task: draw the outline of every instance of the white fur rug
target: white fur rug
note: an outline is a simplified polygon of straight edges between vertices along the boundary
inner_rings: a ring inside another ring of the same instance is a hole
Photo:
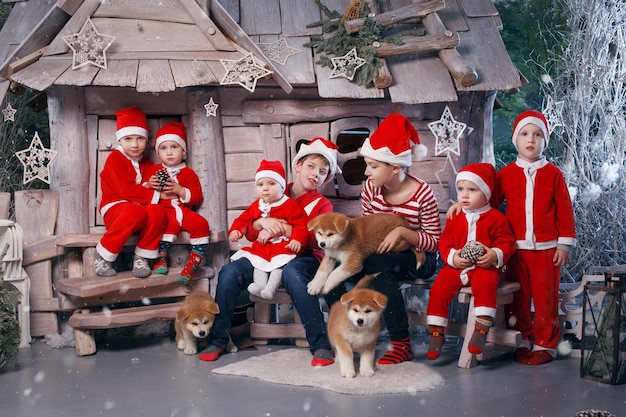
[[[265,381],[278,384],[320,388],[344,394],[363,395],[412,393],[432,390],[442,385],[445,381],[438,373],[425,365],[414,361],[390,366],[377,366],[375,376],[367,378],[358,375],[354,378],[344,378],[340,375],[338,363],[325,367],[311,367],[310,362],[312,357],[308,350],[302,349],[290,348],[250,358],[212,370],[215,374],[253,377]]]

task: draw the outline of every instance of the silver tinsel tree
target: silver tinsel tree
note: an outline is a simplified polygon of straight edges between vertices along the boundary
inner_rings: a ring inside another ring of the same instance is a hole
[[[626,42],[626,2],[622,0],[563,0],[569,15],[566,47],[561,62],[556,64],[558,75],[551,77],[547,74],[543,78],[548,105],[543,110],[553,110],[550,123],[556,127],[552,135],[553,142],[560,142],[566,149],[555,162],[562,170],[568,183],[573,200],[576,218],[578,245],[564,274],[566,280],[577,280],[593,266],[612,266],[626,263]]]

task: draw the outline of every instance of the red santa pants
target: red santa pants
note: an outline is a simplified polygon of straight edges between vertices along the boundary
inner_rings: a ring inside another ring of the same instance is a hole
[[[166,209],[167,215],[167,225],[162,240],[168,242],[173,242],[178,236],[183,229],[188,232],[190,236],[190,243],[193,245],[207,244],[209,241],[209,225],[207,220],[202,215],[187,208],[182,208],[182,221],[180,224],[176,218],[176,210],[172,208],[170,209]]]
[[[560,280],[560,268],[554,266],[553,258],[556,248],[544,250],[516,250],[507,263],[505,277],[507,281],[519,282],[521,289],[515,292],[513,303],[507,306],[507,322],[515,329],[521,331],[523,341],[530,341],[534,336],[534,345],[541,349],[556,349],[559,335],[558,302],[558,292]],[[534,321],[531,309],[531,300],[534,307]]]
[[[114,204],[106,213],[104,219],[106,231],[99,243],[98,251],[103,258],[110,261],[114,261],[123,248],[129,237],[139,231],[139,238],[135,250],[135,254],[147,258],[156,258],[158,254],[158,247],[167,222],[165,209],[161,206],[156,204],[144,205],[128,202]]]
[[[439,273],[430,291],[430,297],[427,309],[427,321],[429,325],[446,326],[448,322],[448,313],[450,304],[460,289],[464,286],[460,278],[460,270],[446,266]],[[487,269],[478,267],[468,272],[469,281],[474,299],[474,304],[476,316],[484,316],[495,317],[496,305],[497,292],[500,276],[500,270],[493,268]]]

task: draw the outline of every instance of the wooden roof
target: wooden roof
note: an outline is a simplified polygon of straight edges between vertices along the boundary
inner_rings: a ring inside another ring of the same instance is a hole
[[[380,16],[415,4],[437,10],[426,19],[410,20],[395,26],[399,28],[425,26],[429,35],[459,36],[456,48],[387,56],[385,60],[393,82],[387,88],[361,87],[343,78],[329,78],[331,69],[317,65],[313,50],[301,46],[310,40],[309,35],[322,33],[320,27],[306,28],[310,24],[325,17],[314,0],[82,0],[30,0],[17,3],[0,34],[0,76],[41,92],[53,85],[133,87],[140,92],[169,92],[177,88],[206,85],[218,87],[226,71],[219,59],[236,60],[252,52],[256,62],[274,73],[259,81],[259,85],[277,85],[291,93],[293,86],[316,86],[322,98],[390,98],[392,102],[419,103],[456,101],[458,91],[484,91],[507,90],[522,87],[520,75],[510,59],[499,34],[501,23],[491,0],[387,0],[390,10],[380,10]],[[116,38],[106,51],[107,69],[91,66],[72,70],[73,52],[63,40],[63,36],[79,32],[89,17],[99,32]],[[301,51],[290,56],[283,65],[266,58],[258,43],[270,43],[284,38],[289,46]],[[451,60],[464,65],[478,77],[468,83],[463,81]],[[344,11],[348,0],[321,0],[328,9]],[[8,84],[4,82],[0,94],[4,94]]]

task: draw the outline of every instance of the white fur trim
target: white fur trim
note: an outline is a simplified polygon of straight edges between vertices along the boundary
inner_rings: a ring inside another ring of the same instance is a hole
[[[284,190],[286,186],[286,180],[279,174],[275,171],[271,170],[261,170],[263,171],[258,171],[255,176],[255,183],[261,178],[270,178],[275,180],[281,185]]]
[[[539,118],[531,116],[528,116],[519,121],[513,133],[512,138],[512,143],[517,150],[517,145],[516,143],[518,134],[522,128],[529,124],[535,124],[541,129],[544,136],[543,147],[542,151],[548,146],[550,137],[544,122]]]
[[[124,137],[126,136],[135,135],[139,135],[148,138],[148,130],[145,129],[141,127],[135,126],[127,126],[116,131],[116,138],[118,141]]]
[[[407,167],[411,165],[413,159],[413,155],[411,149],[409,149],[399,154],[395,154],[387,147],[382,147],[378,149],[373,149],[370,143],[370,138],[366,138],[360,150],[360,155],[366,157],[395,166]]]
[[[485,195],[487,200],[489,200],[491,196],[491,190],[490,188],[479,175],[469,171],[462,171],[457,174],[456,182],[463,180],[467,180],[472,182],[477,185],[480,189]]]
[[[173,134],[163,134],[157,138],[155,145],[155,148],[158,150],[159,145],[164,142],[167,141],[171,141],[175,142],[181,146],[185,152],[187,151],[185,142],[180,136]]]

